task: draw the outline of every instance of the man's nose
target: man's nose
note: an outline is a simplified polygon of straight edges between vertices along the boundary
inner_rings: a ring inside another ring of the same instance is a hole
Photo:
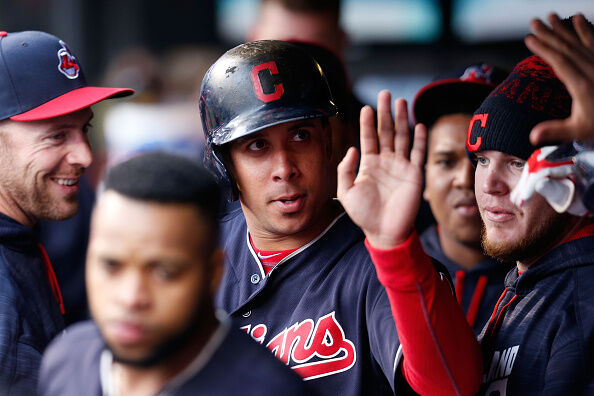
[[[92,162],[93,158],[92,153],[87,135],[81,131],[74,134],[74,135],[68,145],[68,150],[67,159],[70,164],[75,166],[79,168],[87,168]]]

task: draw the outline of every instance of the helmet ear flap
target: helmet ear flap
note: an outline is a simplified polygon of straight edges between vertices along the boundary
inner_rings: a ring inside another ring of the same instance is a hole
[[[221,151],[217,154],[216,152],[215,154],[219,163],[225,174],[228,185],[230,192],[230,202],[233,202],[239,199],[240,190],[238,185],[230,169],[229,165],[225,165],[225,163],[229,164],[230,161],[227,153]]]
[[[211,143],[207,143],[204,156],[204,166],[212,172],[215,176],[220,185],[222,186],[224,191],[227,191],[227,200],[230,202],[236,201],[239,197],[239,190],[232,173],[225,164],[229,160],[227,159],[224,151],[226,146],[216,146]]]

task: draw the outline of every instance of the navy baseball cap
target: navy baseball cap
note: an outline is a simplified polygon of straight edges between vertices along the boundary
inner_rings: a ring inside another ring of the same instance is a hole
[[[31,121],[47,119],[71,113],[90,106],[105,99],[130,95],[135,91],[127,88],[92,87],[88,86],[79,62],[64,42],[51,34],[39,31],[28,31],[9,33],[0,31],[0,120],[9,119],[16,121]]]
[[[443,115],[460,113],[473,114],[492,90],[507,76],[508,72],[498,67],[483,63],[478,63],[450,71],[437,77],[430,83],[421,88],[414,97],[412,108],[414,118],[416,123],[423,123],[429,128]]]

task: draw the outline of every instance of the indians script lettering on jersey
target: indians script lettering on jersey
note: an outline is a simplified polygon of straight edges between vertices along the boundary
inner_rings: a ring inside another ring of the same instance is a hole
[[[345,335],[342,327],[335,317],[335,311],[321,317],[315,323],[311,318],[296,323],[273,336],[267,335],[267,328],[266,324],[247,325],[240,328],[249,334],[259,343],[267,346],[275,356],[293,369],[306,380],[322,377],[342,372],[351,368],[356,363],[356,351],[354,345]]]
[[[489,385],[485,393],[486,396],[495,395],[503,396],[506,395],[507,382],[513,368],[518,351],[519,345],[510,347],[502,351],[495,351],[492,357],[488,372],[486,372],[484,382]]]

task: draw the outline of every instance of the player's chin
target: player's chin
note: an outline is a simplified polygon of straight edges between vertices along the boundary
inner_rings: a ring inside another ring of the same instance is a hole
[[[56,220],[64,220],[69,219],[73,217],[77,214],[79,207],[78,202],[68,202],[63,205],[62,206],[61,210],[57,213],[55,221]]]
[[[452,224],[449,224],[447,230],[443,230],[443,232],[448,232],[452,235],[458,240],[463,243],[469,243],[471,244],[476,243],[480,243],[481,236],[481,225],[480,221],[465,221],[463,218],[462,221],[453,222]],[[442,228],[440,225],[440,233],[442,232]]]
[[[281,233],[287,235],[295,234],[305,230],[311,226],[312,222],[312,216],[304,213],[294,213],[292,214],[284,214],[277,216],[276,227],[280,234]]]
[[[60,221],[69,219],[75,216],[79,208],[78,201],[60,200],[50,205],[46,205],[46,207],[38,210],[37,218],[41,220],[45,220]]]
[[[152,361],[154,360],[153,357],[155,353],[152,349],[132,350],[128,348],[121,348],[110,346],[109,348],[112,353],[114,361],[120,363],[127,365],[139,367],[144,367],[149,366]]]

